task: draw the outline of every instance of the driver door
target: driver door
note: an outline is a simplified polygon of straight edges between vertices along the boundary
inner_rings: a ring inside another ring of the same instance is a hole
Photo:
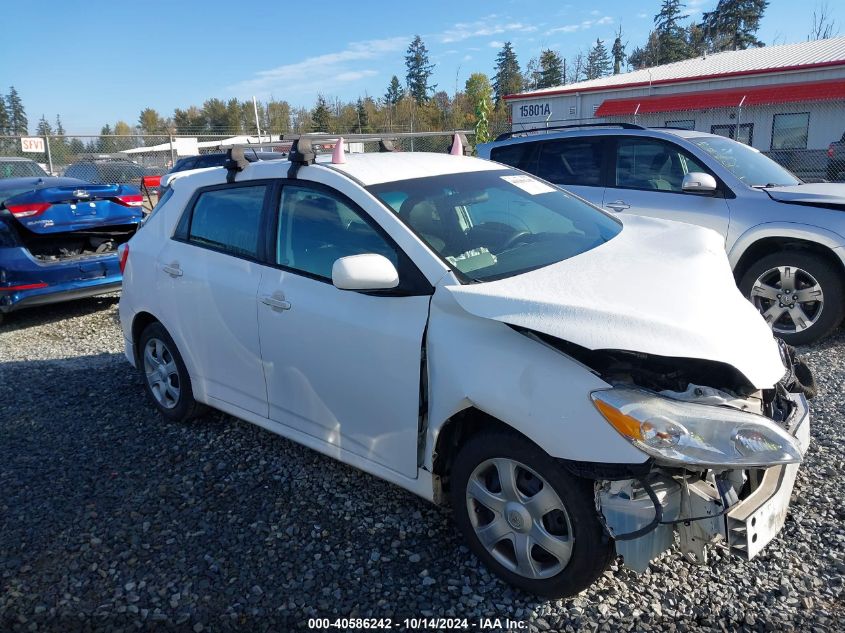
[[[340,257],[365,253],[380,253],[392,261],[400,272],[400,285],[416,272],[398,248],[350,199],[327,187],[297,181],[283,184],[278,210],[274,266],[264,267],[259,289],[258,325],[271,419],[319,439],[340,451],[347,451],[414,479],[417,474],[417,443],[420,407],[420,384],[423,334],[427,323],[430,294],[404,291],[361,292],[338,290],[331,282],[332,264]]]

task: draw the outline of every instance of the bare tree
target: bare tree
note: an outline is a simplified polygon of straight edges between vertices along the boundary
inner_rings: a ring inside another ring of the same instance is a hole
[[[829,39],[838,35],[840,31],[830,14],[830,9],[827,2],[823,2],[816,5],[812,15],[812,23],[811,30],[808,36],[808,41],[813,40]]]

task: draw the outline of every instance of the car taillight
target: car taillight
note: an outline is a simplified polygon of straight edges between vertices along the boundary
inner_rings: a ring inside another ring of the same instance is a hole
[[[117,251],[119,259],[119,265],[121,273],[123,274],[126,266],[129,254],[129,243],[123,243],[118,246]]]
[[[827,155],[829,158],[833,158],[835,153],[834,146],[833,144],[830,144],[827,151]]]
[[[115,202],[124,206],[133,207],[139,207],[143,205],[143,196],[139,194],[135,195],[128,195],[118,196],[114,198]]]
[[[16,204],[6,205],[6,208],[17,218],[22,218],[36,216],[42,213],[52,205],[49,203],[24,203],[20,204]]]

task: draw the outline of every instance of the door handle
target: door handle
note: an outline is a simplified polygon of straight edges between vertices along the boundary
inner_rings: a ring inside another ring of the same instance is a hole
[[[622,200],[616,200],[618,201],[609,202],[604,205],[614,211],[619,212],[630,208],[630,205],[626,203]]]
[[[285,300],[282,295],[276,295],[272,296],[266,295],[261,297],[260,296],[260,301],[264,304],[269,306],[275,310],[287,310],[291,309],[291,303]]]
[[[183,272],[176,261],[171,264],[169,265],[164,265],[162,268],[163,271],[172,277],[179,277],[183,275]]]

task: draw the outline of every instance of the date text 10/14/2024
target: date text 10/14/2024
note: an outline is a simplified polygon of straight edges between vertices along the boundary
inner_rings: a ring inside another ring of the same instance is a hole
[[[428,617],[406,618],[369,618],[352,617],[348,618],[309,618],[307,627],[312,630],[329,630],[333,629],[346,630],[350,629],[357,630],[392,630],[461,630],[498,631],[518,631],[527,629],[527,621],[513,620],[506,618],[492,618],[486,617],[473,620],[466,618],[446,618]]]

